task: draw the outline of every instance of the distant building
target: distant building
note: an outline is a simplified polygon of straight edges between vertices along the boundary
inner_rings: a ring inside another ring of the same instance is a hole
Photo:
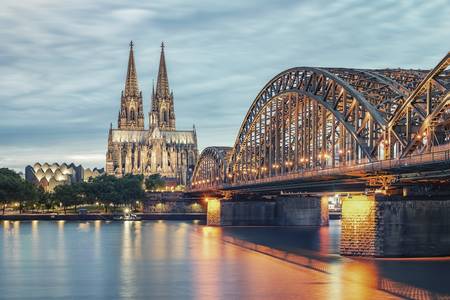
[[[84,169],[81,165],[77,166],[73,163],[68,164],[63,162],[60,166],[57,162],[52,164],[46,163],[40,164],[42,163],[36,162],[33,166],[29,165],[25,168],[25,179],[33,184],[41,186],[47,191],[53,191],[55,187],[59,185],[76,183],[86,181],[90,179],[104,174],[104,169],[99,169],[95,168],[92,170],[88,168]]]
[[[149,114],[149,128],[145,129],[142,93],[139,89],[133,49],[133,43],[130,43],[130,49],[125,87],[121,95],[117,129],[113,129],[111,124],[108,137],[108,146],[106,156],[106,174],[120,177],[126,174],[142,174],[146,176],[157,173],[168,179],[174,179],[177,184],[186,185],[189,181],[196,163],[198,154],[197,145],[197,139],[195,127],[191,130],[176,130],[175,121],[174,99],[173,94],[170,90],[164,52],[164,44],[161,45],[161,52],[156,91],[154,86],[151,97],[151,106]]]

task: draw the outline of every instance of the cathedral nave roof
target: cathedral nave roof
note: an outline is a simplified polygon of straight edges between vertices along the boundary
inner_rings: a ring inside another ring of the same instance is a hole
[[[167,143],[178,144],[196,144],[195,139],[195,135],[194,131],[167,131],[161,130],[161,134],[165,139]]]
[[[148,131],[144,130],[127,130],[113,129],[112,132],[112,142],[121,143],[131,142],[136,143],[144,143],[147,139]]]

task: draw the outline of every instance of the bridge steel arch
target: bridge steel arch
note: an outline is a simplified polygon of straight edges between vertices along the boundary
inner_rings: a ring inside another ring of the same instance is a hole
[[[317,168],[342,166],[393,158],[399,158],[427,148],[448,142],[449,88],[449,54],[427,75],[421,71],[398,70],[362,70],[335,68],[317,68],[301,67],[289,69],[277,75],[262,89],[253,102],[241,126],[230,157],[228,172],[231,183],[243,183],[257,179]],[[423,139],[425,130],[429,136]]]
[[[223,184],[227,181],[227,174],[226,172],[228,164],[227,163],[227,158],[231,152],[232,148],[230,147],[224,147],[215,146],[211,147],[208,147],[203,150],[199,158],[195,167],[192,179],[191,186],[192,189],[200,189],[205,188],[212,187]]]
[[[386,96],[375,94],[384,100],[388,97],[403,97],[400,93],[390,86],[381,83],[379,79],[364,72],[348,69],[325,69],[301,67],[287,70],[274,77],[261,91],[253,102],[243,122],[234,146],[229,169],[234,181],[241,182],[303,169],[310,169],[327,165],[346,164],[356,160],[364,160],[372,161],[378,158],[374,149],[379,146],[376,142],[380,140],[387,123],[386,117],[377,109],[378,99],[368,98],[363,95],[377,88],[386,90]]]
[[[388,139],[392,145],[399,144],[399,156],[402,158],[412,154],[431,152],[431,148],[445,144],[450,143],[450,51],[437,65],[434,69],[424,75],[422,79],[416,87],[401,104],[397,108],[393,116],[388,123]]]

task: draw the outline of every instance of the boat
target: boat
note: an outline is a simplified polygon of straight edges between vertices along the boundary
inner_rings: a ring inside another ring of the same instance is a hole
[[[129,213],[131,212],[127,209],[125,209],[123,214],[117,215],[113,215],[113,220],[122,221],[136,221],[141,220],[141,217],[136,215],[137,214]]]

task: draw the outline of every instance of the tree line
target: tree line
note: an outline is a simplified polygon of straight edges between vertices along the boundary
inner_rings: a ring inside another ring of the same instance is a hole
[[[36,186],[25,180],[18,174],[12,170],[5,168],[0,168],[0,203],[3,215],[7,206],[17,210],[21,213],[26,210],[35,210],[48,211],[58,208],[62,208],[66,214],[67,208],[72,207],[76,210],[79,205],[101,205],[106,213],[107,212],[119,206],[124,206],[136,209],[136,203],[144,197],[144,184],[147,189],[154,190],[164,187],[165,183],[159,174],[155,174],[148,177],[144,180],[143,175],[127,175],[121,178],[105,175],[90,179],[89,182],[83,182],[66,185],[62,185],[56,186],[53,192],[44,191],[42,187]]]

